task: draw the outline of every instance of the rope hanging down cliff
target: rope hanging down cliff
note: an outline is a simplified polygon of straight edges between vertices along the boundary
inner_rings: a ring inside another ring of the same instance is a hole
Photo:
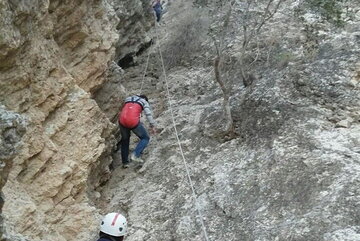
[[[143,86],[147,71],[149,62],[149,60],[151,52],[151,48],[153,44],[153,42],[151,39],[150,46],[150,50],[149,50],[147,58],[145,67],[144,72],[142,78],[142,80],[140,88],[139,94],[143,94],[142,93]]]
[[[192,179],[191,178],[188,165],[186,161],[180,141],[178,133],[176,126],[175,119],[171,102],[171,97],[169,89],[165,67],[160,45],[158,44],[158,48],[161,62],[164,79],[166,88],[168,101],[173,125],[180,152],[183,160],[183,163],[185,167],[188,180],[192,191],[192,195],[195,202],[195,204],[200,220],[204,235],[206,241],[209,241],[208,235],[206,229],[202,212],[197,201],[197,197],[195,191]],[[159,35],[157,29],[157,25],[155,21],[155,34],[158,42],[159,42]]]

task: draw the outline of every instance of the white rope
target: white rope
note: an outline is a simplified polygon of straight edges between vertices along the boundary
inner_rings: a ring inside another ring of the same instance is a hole
[[[206,241],[210,241],[209,240],[205,225],[203,218],[203,215],[197,201],[197,199],[193,183],[190,174],[187,162],[186,161],[180,141],[176,125],[174,116],[171,102],[171,98],[167,78],[164,62],[160,46],[158,43],[158,47],[161,61],[164,78],[166,86],[167,93],[167,97],[169,102],[169,107],[176,136],[180,151],[186,171],[188,180],[192,191],[192,195],[195,202],[196,208],[197,209],[204,235]],[[155,24],[155,30],[157,39],[159,42],[159,35],[158,35],[156,23]]]
[[[145,67],[144,72],[142,78],[141,86],[140,89],[139,94],[142,94],[142,91],[144,82],[148,67],[149,59],[150,58],[152,43],[152,39],[150,45],[150,46],[147,58]]]

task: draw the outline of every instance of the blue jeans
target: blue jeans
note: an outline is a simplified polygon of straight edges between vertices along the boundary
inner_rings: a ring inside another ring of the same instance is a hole
[[[129,153],[129,149],[131,130],[137,136],[138,136],[140,140],[137,145],[134,151],[136,157],[140,157],[144,149],[145,149],[149,142],[150,138],[146,130],[141,122],[139,122],[139,123],[135,128],[131,129],[125,127],[121,125],[120,124],[121,140],[120,142],[121,146],[121,153],[122,163],[124,164],[129,163],[128,157]]]
[[[154,8],[154,10],[156,14],[156,21],[159,22],[161,18],[161,15],[162,11],[163,10]]]

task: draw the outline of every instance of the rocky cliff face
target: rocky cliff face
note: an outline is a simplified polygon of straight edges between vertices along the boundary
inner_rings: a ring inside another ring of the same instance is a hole
[[[111,61],[116,58],[116,45],[125,46],[135,52],[149,24],[143,24],[141,30],[134,18],[141,15],[145,20],[147,6],[140,1],[52,1],[1,1],[0,6],[1,17],[0,58],[0,100],[6,112],[14,111],[20,114],[20,118],[27,119],[26,133],[22,138],[22,149],[10,140],[12,130],[16,130],[17,126],[1,126],[6,152],[0,154],[7,157],[7,153],[17,151],[4,191],[5,195],[5,205],[3,211],[5,219],[6,236],[7,240],[72,240],[77,239],[88,240],[93,238],[98,225],[99,213],[91,203],[86,193],[94,185],[99,185],[101,178],[106,179],[107,167],[112,160],[108,154],[113,146],[114,138],[112,134],[115,127],[101,110],[92,98],[92,94],[107,80],[106,73]],[[134,33],[125,31],[124,27],[138,30]],[[100,176],[88,177],[96,169]],[[7,176],[8,167],[2,174],[3,179]],[[121,54],[126,54],[128,50],[123,49]]]
[[[360,234],[358,215],[360,142],[359,45],[359,20],[357,1],[347,1],[343,7],[343,19],[332,18],[335,11],[325,12],[313,1],[285,1],[244,48],[244,24],[258,24],[267,6],[265,1],[249,6],[245,2],[235,1],[231,11],[225,1],[169,1],[161,26],[150,29],[153,20],[146,1],[37,1],[33,3],[9,0],[1,3],[0,76],[1,124],[1,146],[7,154],[0,157],[13,165],[2,170],[2,178],[8,179],[4,188],[5,200],[3,212],[7,240],[96,240],[100,215],[110,211],[122,211],[128,219],[130,227],[126,240],[205,240],[199,220],[195,203],[203,212],[205,226],[210,240],[359,240]],[[159,133],[153,137],[143,157],[146,161],[143,167],[132,166],[128,169],[117,168],[111,173],[107,167],[112,160],[119,164],[119,153],[112,153],[117,140],[115,115],[126,94],[138,93],[140,89],[149,96],[158,123]],[[229,140],[221,135],[225,123],[221,92],[213,77],[214,39],[223,43],[221,75],[230,94],[230,104],[235,126],[235,137]],[[158,50],[159,45],[163,53],[176,125],[197,198],[193,198],[174,132]],[[218,31],[228,13],[229,27],[224,31]],[[150,58],[147,75],[143,78],[148,53]]]

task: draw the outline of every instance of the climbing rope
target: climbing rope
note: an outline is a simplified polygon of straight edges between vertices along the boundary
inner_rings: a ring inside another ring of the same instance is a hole
[[[149,50],[147,58],[145,67],[144,72],[142,78],[141,86],[140,89],[139,94],[142,94],[142,91],[144,82],[148,67],[150,55],[152,51],[151,50],[151,49],[153,42],[151,39],[150,46],[150,50]]]
[[[210,241],[209,240],[205,225],[203,215],[197,201],[197,198],[192,180],[190,174],[189,168],[185,158],[180,140],[176,126],[175,119],[171,102],[171,97],[169,89],[165,67],[160,45],[158,44],[158,48],[163,72],[166,88],[168,101],[169,101],[169,107],[172,119],[173,126],[175,131],[175,133],[179,148],[183,161],[185,167],[188,180],[192,191],[192,195],[195,202],[196,207],[200,220],[204,235],[206,241]],[[157,29],[157,24],[155,21],[155,32],[157,40],[159,43],[159,35]]]

